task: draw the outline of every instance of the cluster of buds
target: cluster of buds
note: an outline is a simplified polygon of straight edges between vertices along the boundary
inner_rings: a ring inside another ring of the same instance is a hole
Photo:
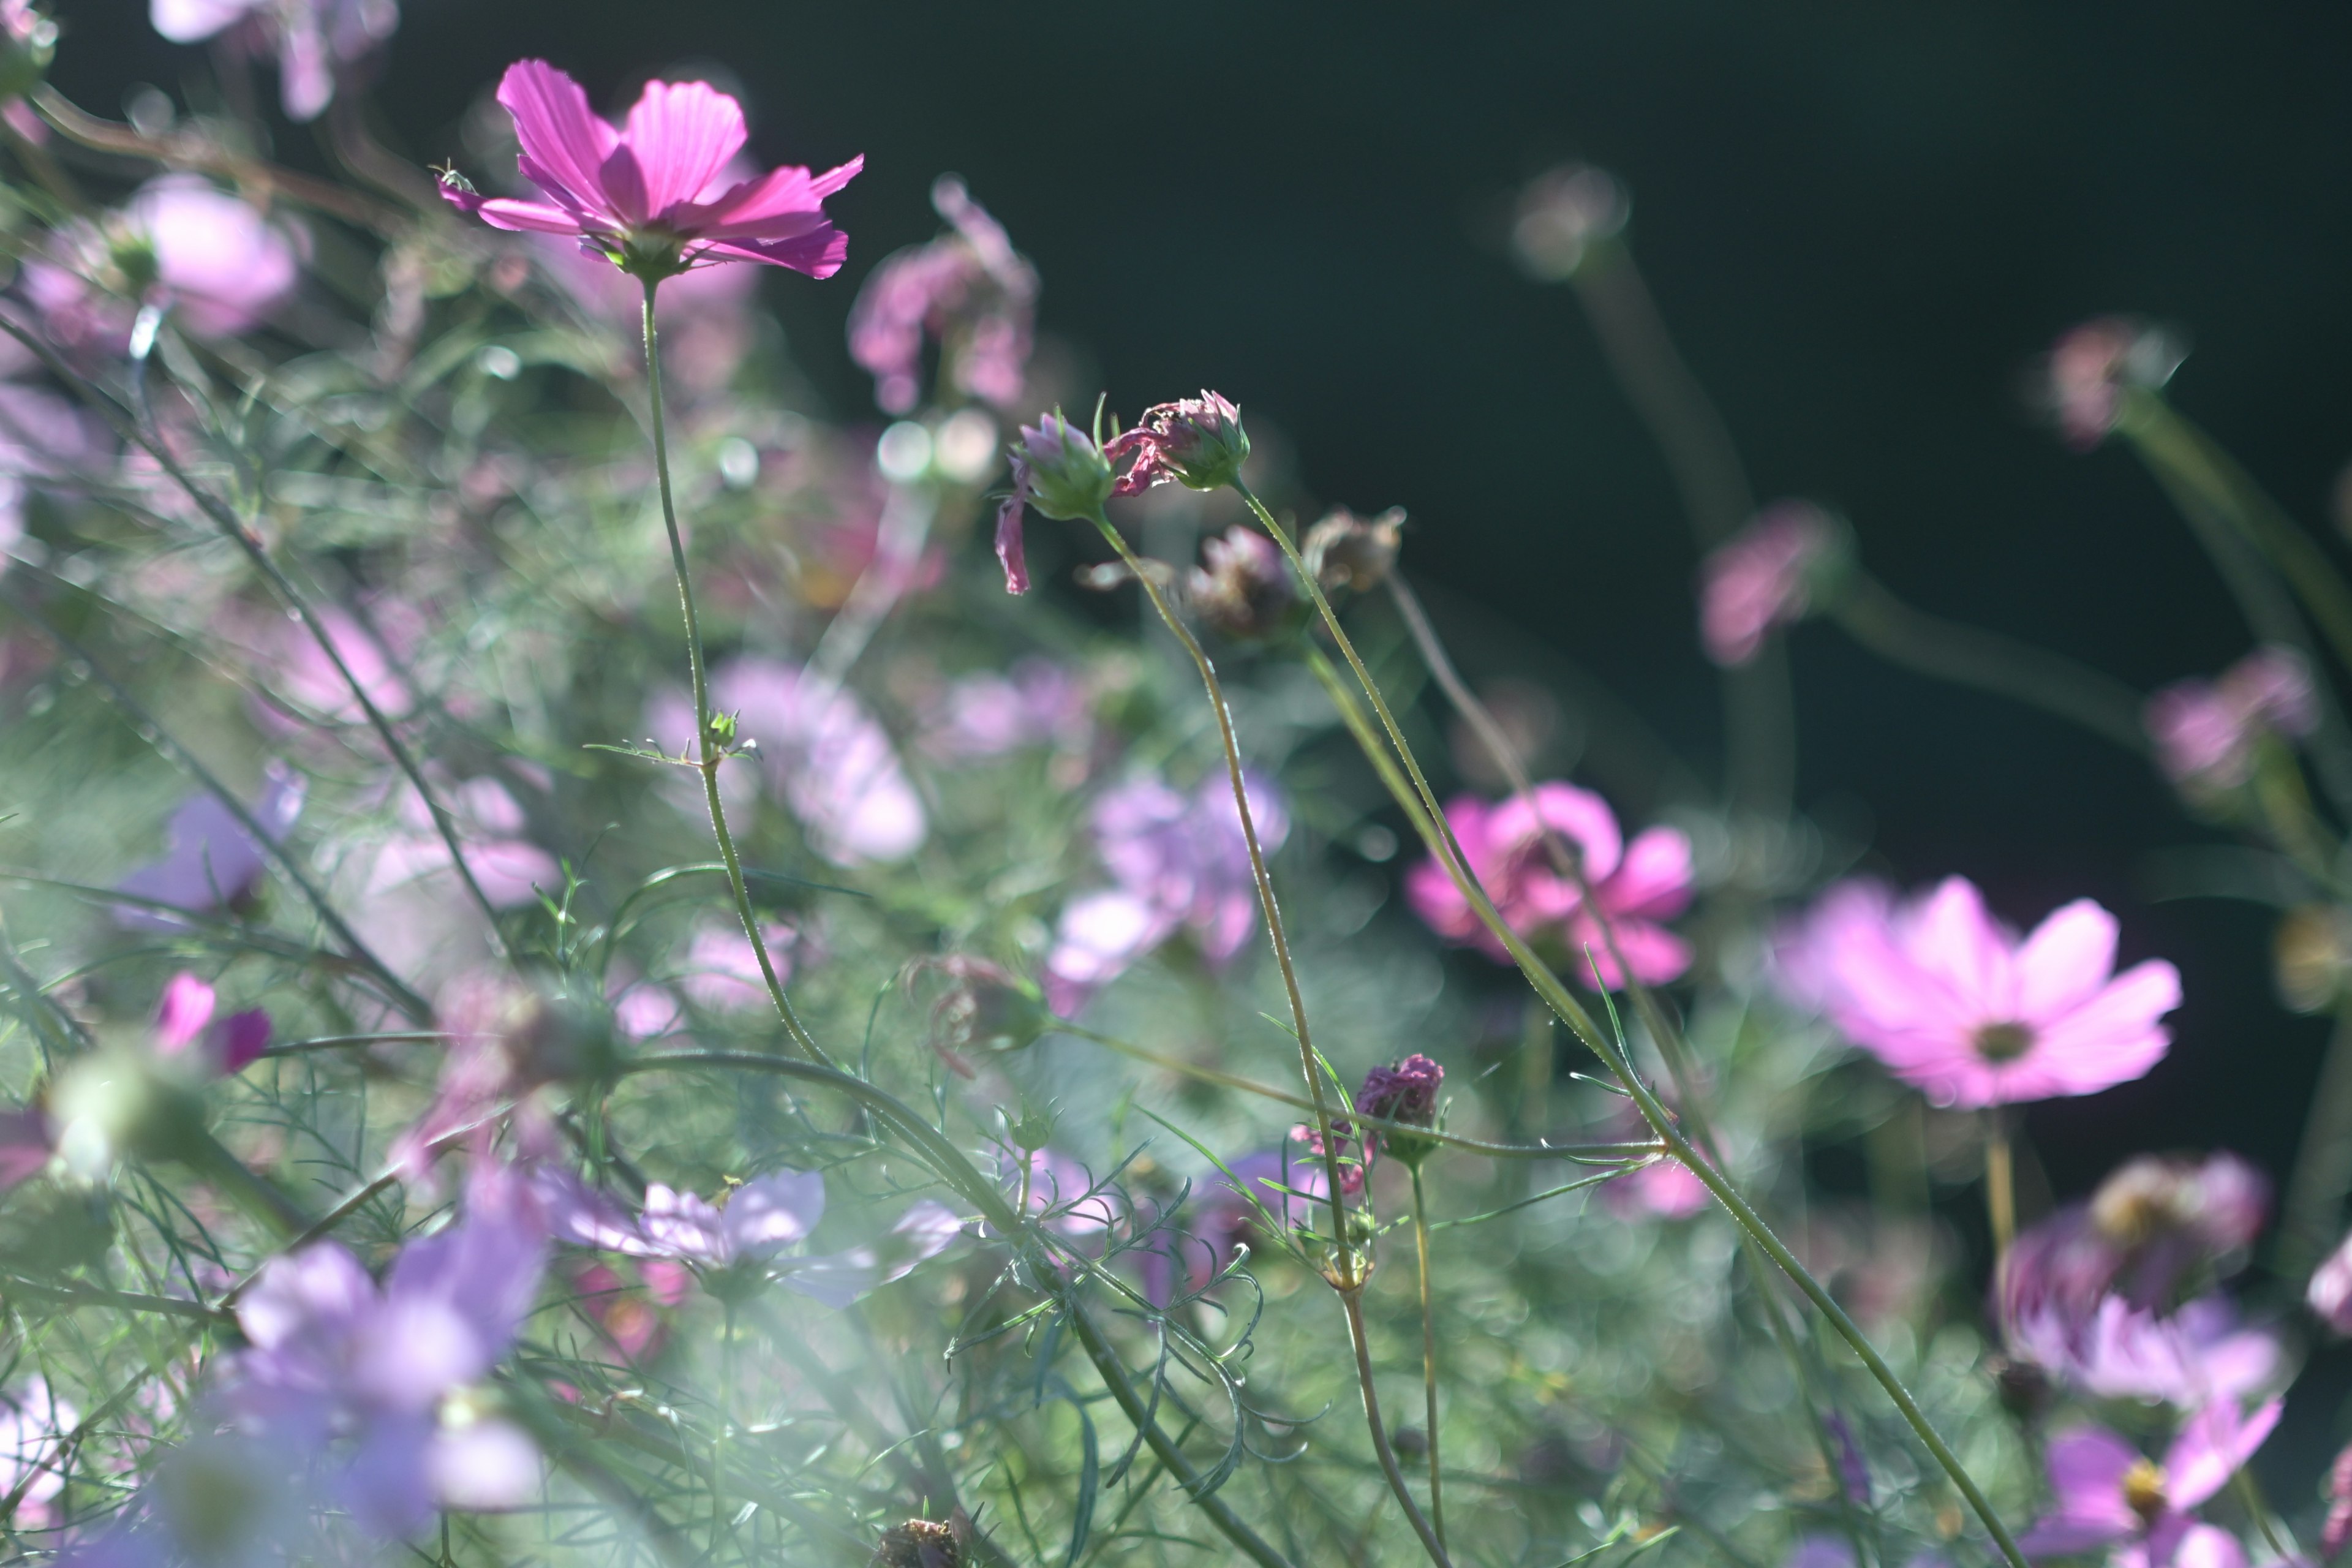
[[[1344,507],[1335,508],[1307,531],[1301,553],[1309,573],[1327,592],[1345,588],[1360,593],[1380,585],[1392,570],[1399,552],[1405,515],[1403,508],[1391,508],[1368,521]]]

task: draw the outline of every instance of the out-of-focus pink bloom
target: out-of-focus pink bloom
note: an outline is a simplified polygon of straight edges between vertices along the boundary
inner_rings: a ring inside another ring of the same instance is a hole
[[[562,889],[562,869],[553,857],[519,836],[526,824],[522,809],[504,785],[492,777],[472,779],[445,794],[442,804],[454,821],[468,868],[492,907],[505,909],[532,904],[543,889],[552,896]],[[399,796],[398,814],[403,828],[382,846],[370,875],[370,890],[376,894],[428,878],[440,877],[456,891],[449,847],[436,828],[430,808],[411,785]]]
[[[1808,501],[1779,501],[1758,514],[1740,533],[1708,555],[1701,567],[1701,631],[1707,657],[1727,668],[1745,665],[1756,657],[1771,629],[1801,619],[1809,609],[1815,572],[1837,542],[1837,527],[1826,514]]]
[[[1066,751],[1083,751],[1092,732],[1090,707],[1083,682],[1067,669],[1045,658],[1032,657],[1020,659],[1005,673],[984,672],[960,678],[950,683],[933,711],[923,742],[926,749],[942,757],[992,757],[1027,747],[1052,745]]]
[[[1189,930],[1210,963],[1224,964],[1244,945],[1258,921],[1257,898],[1246,843],[1225,774],[1208,776],[1190,798],[1148,775],[1114,788],[1097,801],[1090,820],[1098,855],[1118,886],[1075,900],[1064,909],[1044,979],[1048,1004],[1058,1016],[1071,1016],[1098,988],[1180,931]],[[1270,856],[1286,837],[1287,819],[1279,793],[1270,780],[1251,773],[1244,782],[1261,847]]]
[[[2119,1251],[2118,1276],[2125,1294],[2137,1306],[2164,1302],[2179,1281],[2209,1264],[2227,1272],[2241,1263],[2263,1226],[2269,1213],[2270,1184],[2263,1173],[2238,1156],[2222,1150],[2200,1161],[2149,1155],[2137,1156],[2109,1175],[2095,1193],[2088,1214],[2095,1229]]]
[[[2315,1315],[2339,1335],[2352,1336],[2352,1235],[2348,1235],[2314,1273],[2307,1286],[2306,1301]]]
[[[52,238],[50,255],[26,260],[23,285],[50,336],[68,349],[120,353],[128,341],[135,307],[133,300],[100,291],[97,281],[173,309],[182,326],[202,337],[232,337],[258,324],[292,291],[299,276],[297,250],[288,235],[246,202],[193,176],[173,174],[152,181],[101,227],[85,224],[60,229]]]
[[[54,1135],[45,1114],[37,1108],[0,1111],[0,1193],[4,1193],[47,1168],[55,1153]]]
[[[2301,656],[2287,647],[2267,647],[2244,658],[2215,681],[2190,679],[2164,688],[2147,699],[2144,721],[2162,769],[2177,784],[2203,793],[2225,792],[2245,783],[2251,774],[2257,746],[2264,736],[2299,737],[2309,733],[2317,721],[2316,701],[2309,672]]]
[[[718,1205],[656,1183],[648,1185],[640,1212],[635,1215],[565,1171],[543,1165],[533,1178],[556,1237],[579,1246],[650,1259],[665,1259],[691,1268],[713,1292],[725,1296],[761,1283],[776,1282],[838,1309],[879,1284],[898,1279],[947,1247],[961,1231],[961,1221],[941,1204],[919,1201],[877,1242],[831,1254],[783,1256],[810,1237],[825,1210],[824,1178],[816,1173],[778,1171],[735,1187]]]
[[[1359,1152],[1356,1129],[1348,1120],[1334,1118],[1332,1129],[1341,1195],[1352,1198],[1363,1192],[1367,1175],[1364,1155]],[[1288,1137],[1305,1150],[1297,1158],[1297,1163],[1325,1170],[1328,1192],[1328,1168],[1333,1162],[1327,1157],[1327,1144],[1318,1127],[1307,1124],[1294,1125]]]
[[[1648,1161],[1625,1175],[1607,1181],[1600,1189],[1604,1202],[1621,1215],[1642,1214],[1665,1219],[1685,1218],[1706,1209],[1712,1202],[1712,1194],[1699,1177],[1678,1159],[1664,1156]]]
[[[1243,1157],[1196,1186],[1200,1207],[1190,1232],[1164,1226],[1141,1258],[1147,1299],[1162,1307],[1173,1300],[1180,1279],[1185,1294],[1204,1289],[1234,1259],[1237,1246],[1261,1225],[1261,1212],[1286,1231],[1307,1227],[1329,1189],[1324,1163],[1280,1149]]]
[[[1969,1108],[2095,1092],[2144,1075],[2167,1050],[2170,1037],[2158,1019],[2179,1005],[2179,979],[2173,964],[2154,959],[2115,975],[2116,920],[2091,900],[2077,900],[2053,912],[2022,941],[1990,917],[1974,885],[1955,876],[1924,896],[1895,907],[1833,890],[1812,927],[1814,948],[1794,963],[1799,992],[1813,987],[1837,1027],[1936,1103]]]
[[[11,547],[23,536],[26,504],[35,491],[71,489],[87,481],[87,471],[103,446],[81,411],[45,390],[14,382],[0,382],[0,574],[6,572]]]
[[[2020,1545],[2031,1556],[2068,1556],[2104,1547],[2120,1547],[2113,1560],[2122,1568],[2242,1568],[2244,1557],[2233,1537],[2194,1520],[2189,1512],[2221,1489],[2268,1437],[2284,1406],[2275,1399],[2245,1415],[2229,1400],[2210,1405],[2189,1419],[2158,1466],[2145,1458],[2126,1440],[2103,1426],[2081,1427],[2051,1440],[2047,1459],[2053,1510],[2021,1536]]]
[[[315,119],[333,99],[336,87],[335,67],[361,59],[391,36],[399,23],[398,0],[151,0],[151,20],[157,33],[175,43],[195,43],[233,29],[229,37],[248,48],[274,46],[278,58],[283,106],[289,118],[300,122]]]
[[[317,617],[335,652],[374,709],[390,719],[409,714],[415,700],[401,670],[423,629],[422,618],[407,606],[388,599],[372,607],[369,625],[336,605],[319,608]],[[366,722],[365,710],[327,651],[299,621],[283,619],[272,622],[257,656],[283,696],[310,713],[344,725]],[[257,710],[266,721],[278,719],[278,710],[262,705]],[[298,728],[280,720],[274,727]]]
[[[268,1047],[272,1026],[268,1013],[259,1008],[240,1012],[215,1022],[216,995],[212,986],[192,973],[181,972],[168,982],[159,1004],[150,1037],[157,1056],[168,1058],[194,1058],[209,1076],[233,1076],[259,1057]]]
[[[534,1091],[576,1074],[583,1065],[579,1042],[562,1014],[537,993],[501,969],[484,967],[455,977],[436,998],[436,1020],[448,1042],[434,1100],[414,1123],[394,1139],[388,1152],[387,1165],[413,1184],[425,1182],[436,1154],[465,1141],[487,1145],[496,1126],[511,1121],[523,1152],[537,1157],[552,1152],[552,1119],[536,1099]]]
[[[163,858],[138,868],[115,885],[119,891],[198,913],[237,905],[249,898],[259,885],[267,864],[263,853],[225,805],[212,795],[193,795],[176,809],[166,828],[167,851]],[[266,768],[263,793],[251,812],[256,822],[272,839],[281,839],[299,814],[305,791],[304,780],[274,762]],[[176,929],[181,923],[160,911],[123,907],[115,911],[118,923],[140,929]]]
[[[1053,521],[1087,521],[1095,517],[1114,492],[1114,474],[1104,449],[1087,434],[1071,426],[1058,408],[1031,426],[1024,426],[1007,453],[1013,485],[998,509],[995,547],[1010,594],[1024,594],[1029,587],[1023,528],[1024,509],[1031,506]]]
[[[2322,1562],[2334,1559],[2352,1539],[2352,1447],[2347,1447],[2336,1458],[2331,1467],[2326,1491],[2329,1505],[2322,1533]]]
[[[512,116],[521,149],[518,169],[549,199],[484,198],[459,182],[445,181],[442,193],[452,204],[498,227],[571,236],[656,279],[699,263],[761,261],[825,279],[838,270],[846,254],[847,237],[824,215],[823,201],[845,187],[862,167],[862,157],[816,177],[804,167],[782,167],[710,195],[706,188],[747,142],[739,102],[704,83],[652,81],[618,131],[593,113],[577,82],[543,61],[523,60],[508,68],[498,99]]]
[[[0,1394],[0,1495],[19,1498],[14,1521],[18,1528],[46,1529],[56,1521],[52,1504],[63,1489],[62,1445],[64,1434],[77,1426],[80,1417],[73,1405],[57,1397],[41,1376],[36,1373]]]
[[[1032,346],[1037,276],[1030,263],[1013,250],[1003,226],[971,197],[961,178],[943,174],[932,186],[932,205],[952,231],[924,245],[893,253],[876,268],[861,289],[847,324],[851,356],[876,378],[876,403],[891,414],[909,413],[920,399],[923,347],[927,337],[940,344],[942,384],[1009,412],[1020,405]]]
[[[712,1011],[732,1012],[768,1005],[769,998],[755,949],[739,925],[710,925],[697,931],[689,942],[677,988],[698,1005]],[[788,925],[773,923],[762,927],[762,936],[780,984],[790,981],[802,943],[799,931]]]
[[[1178,482],[1195,489],[1213,489],[1237,479],[1251,446],[1235,405],[1213,391],[1203,389],[1200,396],[1148,407],[1137,426],[1111,438],[1101,450],[1114,468],[1125,468],[1116,479],[1114,494],[1129,497],[1163,483]]]
[[[2084,451],[2098,445],[2114,427],[2126,386],[2151,389],[2163,386],[2185,357],[2185,349],[2167,331],[2133,318],[2114,315],[2092,321],[2067,331],[2056,342],[2047,360],[2044,398],[2067,443]]]
[[[536,1201],[514,1173],[492,1167],[476,1173],[464,1220],[432,1237],[407,1244],[380,1288],[349,1252],[329,1241],[271,1260],[236,1310],[250,1349],[236,1356],[226,1396],[241,1429],[317,1451],[351,1440],[332,1490],[362,1525],[382,1537],[414,1531],[437,1506],[484,1508],[517,1505],[538,1489],[538,1454],[521,1429],[494,1418],[444,1429],[436,1417],[445,1396],[486,1375],[509,1347],[535,1299],[546,1259],[546,1228]]]
[[[1117,1227],[1120,1218],[1118,1204],[1111,1192],[1097,1185],[1090,1171],[1077,1160],[1048,1148],[1028,1152],[1024,1159],[1028,1168],[1027,1213],[1042,1216],[1042,1224],[1066,1237],[1076,1238],[1100,1236]],[[1002,1180],[1008,1193],[1018,1191],[1023,1157],[1015,1152],[999,1163],[1008,1167]]]
[[[2282,1357],[2277,1337],[2263,1330],[2242,1327],[2235,1309],[2221,1295],[2199,1298],[2168,1313],[2136,1307],[2119,1295],[2102,1297],[2086,1317],[2074,1316],[2054,1296],[2027,1309],[2003,1325],[2012,1353],[2099,1397],[2160,1401],[2182,1408],[2195,1408],[2212,1400],[2242,1398],[2271,1382]]]
[[[1530,795],[1493,804],[1465,795],[1447,804],[1446,816],[1475,875],[1511,930],[1530,941],[1547,937],[1565,948],[1577,975],[1585,977],[1587,951],[1604,984],[1614,988],[1626,984],[1617,953],[1644,984],[1661,984],[1683,974],[1692,958],[1689,945],[1661,924],[1688,906],[1692,882],[1690,842],[1678,828],[1651,827],[1625,845],[1615,816],[1599,795],[1559,782],[1537,784]],[[1423,921],[1449,941],[1475,946],[1500,963],[1510,957],[1433,856],[1414,866],[1406,878],[1407,899]],[[1602,922],[1584,903],[1574,879],[1561,874],[1546,842],[1546,827],[1558,834],[1580,862]]]
[[[600,1262],[589,1262],[572,1271],[572,1281],[581,1309],[627,1362],[637,1364],[651,1360],[659,1351],[667,1336],[665,1326],[646,1289],[628,1283],[615,1269]]]

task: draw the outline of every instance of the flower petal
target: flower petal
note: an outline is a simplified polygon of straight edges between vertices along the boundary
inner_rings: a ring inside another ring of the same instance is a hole
[[[1958,998],[1974,1010],[1981,1021],[1999,1021],[2013,1016],[2016,1005],[2011,946],[1986,910],[1979,889],[1964,877],[1948,878],[1902,920],[1901,944],[1921,970],[1943,978]]]
[[[2053,912],[2030,934],[2016,954],[2017,1007],[2022,1020],[2036,1021],[2059,1016],[2090,999],[2104,986],[2113,973],[2117,932],[2116,918],[2091,900],[2077,900]]]
[[[739,101],[700,81],[673,83],[657,79],[648,82],[623,128],[622,142],[634,157],[646,214],[658,217],[678,204],[691,202],[744,145],[747,132]]]
[[[527,59],[511,66],[504,75],[497,97],[512,116],[521,150],[540,172],[531,176],[543,185],[553,184],[583,209],[597,210],[605,206],[599,172],[621,139],[612,127],[593,113],[582,89],[572,78],[540,59]]]
[[[722,1213],[722,1227],[730,1249],[737,1257],[762,1259],[805,1238],[821,1220],[825,1207],[825,1188],[821,1173],[786,1170],[775,1172],[745,1184],[734,1192]]]
[[[584,235],[592,232],[576,214],[558,206],[512,198],[492,198],[480,201],[472,209],[474,214],[491,226],[510,231],[541,232],[563,235]]]
[[[2283,1414],[2283,1399],[2272,1399],[2242,1418],[2233,1400],[2217,1400],[2189,1419],[2168,1452],[2164,1467],[2168,1501],[2177,1509],[2192,1509],[2217,1493],[2270,1436]]]

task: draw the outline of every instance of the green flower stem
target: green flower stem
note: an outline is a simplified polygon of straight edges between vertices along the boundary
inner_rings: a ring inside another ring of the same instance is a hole
[[[1301,1058],[1302,1071],[1322,1142],[1337,1279],[1332,1282],[1343,1291],[1360,1283],[1346,1225],[1339,1143],[1284,926],[1246,794],[1242,763],[1229,709],[1213,663],[1118,530],[1099,510],[1091,520],[1142,587],[1160,616],[1192,659],[1204,684],[1219,730],[1229,777],[1272,947],[1284,984]]]
[[[973,1205],[999,1235],[1011,1237],[1024,1229],[1024,1220],[946,1136],[888,1092],[830,1066],[749,1052],[664,1052],[623,1064],[621,1075],[666,1070],[730,1069],[764,1072],[833,1089],[851,1098],[900,1134],[940,1179]],[[1239,1551],[1262,1568],[1291,1568],[1287,1559],[1265,1542],[1218,1496],[1202,1490],[1204,1479],[1160,1425],[1134,1390],[1116,1353],[1081,1301],[1068,1300],[1070,1324],[1116,1403],[1194,1504]]]
[[[1430,1481],[1430,1521],[1441,1548],[1445,1544],[1440,1458],[1436,1342],[1426,1203],[1420,1160],[1411,1162],[1412,1212],[1423,1343],[1426,1450]]]
[[[1616,1074],[1652,1129],[1844,1339],[1983,1523],[2011,1568],[2029,1568],[2015,1541],[1983,1493],[1874,1346],[1720,1172],[1696,1149],[1667,1110],[1582,1005],[1500,916],[1468,866],[1416,761],[1371,677],[1289,537],[1255,497],[1244,489],[1243,497],[1292,562],[1330,633],[1381,719],[1389,741],[1413,780],[1409,792],[1345,692],[1341,715],[1435,856],[1546,1003]]]
[[[755,953],[765,986],[791,1040],[814,1061],[829,1065],[831,1060],[797,1016],[776,971],[751,900],[740,858],[727,822],[718,781],[719,769],[729,752],[713,733],[707,668],[686,552],[676,512],[667,441],[663,383],[657,338],[656,296],[658,279],[648,276],[643,282],[643,324],[658,491],[684,619],[697,720],[698,769],[703,779],[707,805],[740,920]]]
[[[2299,1280],[2332,1247],[2341,1230],[2338,1217],[2346,1193],[2352,1188],[2352,994],[2339,1001],[2327,1050],[2312,1092],[2293,1173],[2285,1187],[2273,1266],[2282,1278]]]
[[[1987,1111],[1985,1144],[1985,1191],[1989,1223],[1996,1260],[2006,1254],[2015,1235],[2014,1165],[2010,1121],[2000,1106]]]
[[[1412,1497],[1384,1427],[1378,1403],[1366,1326],[1361,1308],[1361,1286],[1339,1292],[1345,1307],[1368,1425],[1381,1468],[1435,1568],[1453,1568],[1445,1546]]]

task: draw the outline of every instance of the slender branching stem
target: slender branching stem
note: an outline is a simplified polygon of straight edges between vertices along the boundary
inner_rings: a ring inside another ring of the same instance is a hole
[[[1425,1433],[1430,1489],[1430,1522],[1442,1548],[1446,1542],[1440,1464],[1438,1384],[1433,1297],[1425,1194],[1420,1160],[1411,1163],[1412,1213],[1423,1342]]]
[[[1985,1192],[1990,1229],[1996,1258],[2006,1254],[2015,1235],[2015,1208],[2011,1127],[2002,1107],[1990,1108],[1985,1123]]]
[[[662,373],[657,336],[656,297],[658,279],[648,276],[643,283],[643,324],[658,491],[682,610],[697,719],[697,768],[702,777],[708,810],[726,868],[738,915],[756,956],[764,984],[790,1038],[810,1059],[827,1064],[831,1060],[796,1015],[777,972],[750,897],[740,859],[726,818],[717,775],[730,750],[713,731],[707,668],[688,560],[676,510],[667,447]]]
[[[1382,1472],[1433,1563],[1439,1568],[1451,1568],[1450,1556],[1430,1521],[1413,1500],[1388,1436],[1381,1415],[1360,1289],[1341,1290],[1353,1348],[1368,1426]]]
[[[1203,682],[1218,728],[1233,794],[1272,949],[1286,989],[1308,1097],[1312,1101],[1328,1176],[1335,1283],[1343,1290],[1358,1283],[1357,1264],[1346,1225],[1339,1145],[1289,947],[1288,941],[1247,795],[1242,762],[1228,705],[1214,667],[1190,628],[1176,613],[1151,574],[1107,517],[1098,511],[1092,520],[1144,590],[1160,616],[1192,659]]]

